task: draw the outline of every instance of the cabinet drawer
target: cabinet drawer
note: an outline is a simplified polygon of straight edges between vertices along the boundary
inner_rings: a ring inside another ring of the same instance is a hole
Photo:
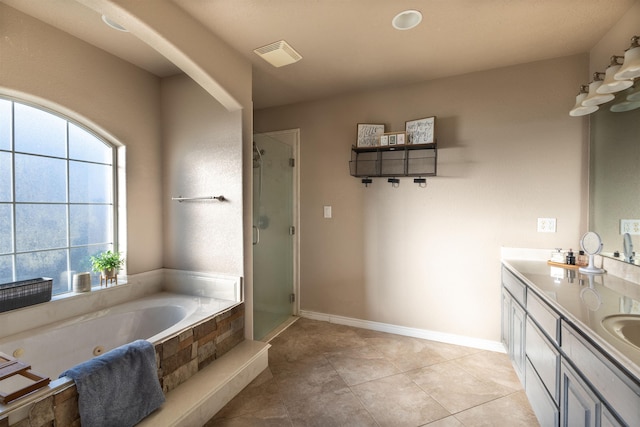
[[[555,427],[559,425],[559,412],[558,408],[548,394],[546,389],[528,359],[526,365],[526,385],[525,389],[528,399],[535,414],[541,426]]]
[[[514,275],[510,271],[503,267],[502,272],[502,282],[504,286],[523,307],[525,306],[526,298],[526,288],[524,284]]]
[[[599,350],[584,338],[570,325],[562,320],[561,329],[561,349],[583,375],[593,386],[608,404],[621,418],[628,425],[640,425],[640,386],[617,367],[607,360]]]
[[[526,355],[556,405],[559,403],[559,368],[560,356],[558,352],[533,322],[528,317],[526,328]]]
[[[559,345],[558,334],[559,336],[560,316],[552,309],[537,295],[533,292],[528,292],[526,304],[527,312],[539,326],[556,345]]]

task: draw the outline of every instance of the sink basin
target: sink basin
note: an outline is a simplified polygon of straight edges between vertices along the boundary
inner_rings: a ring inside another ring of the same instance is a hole
[[[605,317],[602,321],[603,327],[609,332],[618,338],[640,349],[640,315],[618,314],[620,315],[613,315]]]

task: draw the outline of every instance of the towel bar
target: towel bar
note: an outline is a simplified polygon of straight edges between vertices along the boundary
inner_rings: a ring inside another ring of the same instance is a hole
[[[215,199],[221,202],[228,200],[223,196],[221,195],[219,196],[214,196],[192,197],[181,197],[183,196],[176,197],[172,197],[172,200],[180,202],[186,201],[199,200],[211,200]]]

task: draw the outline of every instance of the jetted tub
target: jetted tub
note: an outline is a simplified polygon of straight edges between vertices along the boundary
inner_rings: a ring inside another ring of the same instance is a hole
[[[55,380],[59,374],[76,365],[117,347],[138,339],[144,339],[155,343],[200,321],[237,304],[237,302],[212,298],[190,296],[164,292],[56,323],[51,325],[0,339],[0,352],[13,356],[31,365],[33,371]]]
[[[241,281],[239,277],[166,269],[162,269],[128,277],[128,283],[52,301],[0,314],[0,347],[0,352],[16,358],[31,366],[32,371],[51,378],[51,385],[5,405],[0,404],[0,420],[8,414],[10,425],[23,418],[31,403],[50,394],[58,394],[74,384],[68,377],[58,378],[61,373],[78,364],[124,344],[140,339],[145,339],[164,348],[165,344],[193,333],[198,328],[202,329],[222,318],[232,319],[243,315]],[[241,333],[243,318],[239,318],[240,323],[234,323],[234,332]],[[176,375],[183,381],[181,373],[177,371],[169,375]],[[204,345],[199,350],[208,350]]]

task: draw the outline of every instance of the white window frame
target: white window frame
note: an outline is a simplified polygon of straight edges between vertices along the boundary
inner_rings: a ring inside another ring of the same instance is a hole
[[[11,205],[12,215],[11,225],[12,229],[12,252],[0,254],[12,257],[12,271],[13,281],[20,280],[17,271],[16,256],[20,254],[37,253],[62,250],[66,251],[66,270],[67,282],[66,286],[62,285],[67,290],[53,295],[62,295],[73,291],[71,269],[71,250],[75,248],[105,246],[109,249],[122,251],[119,242],[120,231],[119,211],[121,207],[119,201],[119,182],[118,175],[123,172],[124,164],[124,150],[85,125],[57,111],[19,99],[0,95],[0,100],[11,102],[11,145],[9,150],[0,148],[0,152],[11,153],[11,202],[0,201],[0,205]],[[31,202],[16,202],[16,176],[15,165],[16,154],[37,156],[56,159],[66,160],[66,201],[53,203],[42,202],[37,204],[64,205],[66,209],[66,215],[67,235],[66,246],[54,248],[22,251],[17,250],[16,206],[23,204],[35,204]],[[83,203],[71,202],[69,161],[91,164],[109,165],[105,163],[95,162],[70,158],[69,151],[69,124],[73,124],[90,134],[111,149],[111,175],[112,197],[111,203]],[[21,104],[58,117],[66,122],[66,157],[45,155],[16,151],[15,142],[15,104]],[[80,245],[71,245],[71,231],[70,208],[75,205],[111,205],[111,218],[112,218],[110,242],[92,243]],[[98,283],[99,273],[92,273],[94,285]],[[54,283],[61,278],[54,278]]]

